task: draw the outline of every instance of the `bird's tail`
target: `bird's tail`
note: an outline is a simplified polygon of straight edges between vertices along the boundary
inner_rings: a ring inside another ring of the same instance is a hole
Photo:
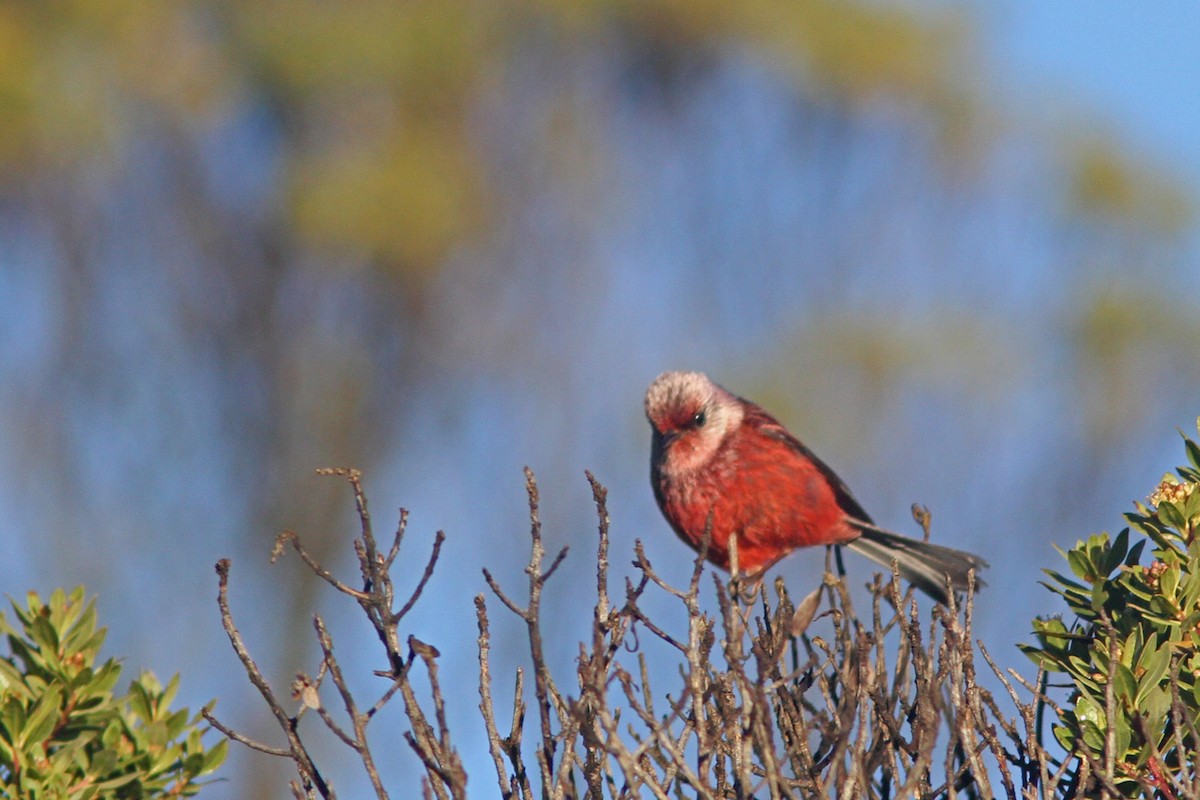
[[[947,586],[955,593],[966,591],[968,584],[968,575],[971,570],[978,572],[988,565],[986,561],[971,553],[917,540],[857,520],[849,520],[850,524],[862,532],[862,536],[845,544],[850,549],[871,559],[890,570],[894,561],[902,577],[940,603],[949,604]],[[977,576],[975,582],[976,589],[985,585]]]

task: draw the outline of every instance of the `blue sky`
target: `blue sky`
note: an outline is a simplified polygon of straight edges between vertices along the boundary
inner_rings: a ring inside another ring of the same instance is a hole
[[[1200,176],[1200,4],[1185,2],[1120,3],[1044,2],[1025,0],[1021,2],[978,3],[972,8],[980,21],[979,31],[989,56],[992,82],[1012,103],[1026,109],[1051,111],[1063,102],[1084,113],[1151,156],[1163,157],[1186,170],[1193,187]]]

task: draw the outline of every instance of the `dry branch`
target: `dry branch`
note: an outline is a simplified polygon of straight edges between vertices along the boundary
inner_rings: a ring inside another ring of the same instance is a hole
[[[1066,798],[1115,794],[1113,763],[1048,752],[1042,735],[1044,712],[1061,713],[1039,676],[1033,681],[1000,669],[973,635],[974,594],[925,615],[895,574],[870,583],[870,616],[858,617],[836,553],[830,552],[823,582],[794,604],[783,581],[729,581],[719,574],[707,583],[703,553],[696,557],[687,586],[675,587],[654,569],[639,542],[620,606],[611,600],[607,490],[588,472],[597,514],[596,592],[590,637],[579,645],[572,687],[557,682],[546,654],[541,613],[567,549],[546,560],[535,475],[526,469],[530,546],[523,597],[513,595],[485,568],[482,579],[500,604],[524,624],[529,665],[516,669],[513,708],[498,709],[492,689],[496,676],[491,657],[491,622],[486,596],[475,596],[480,710],[498,795],[506,800],[677,798],[919,797],[928,800],[963,797]],[[278,723],[288,747],[262,745],[210,718],[211,723],[240,743],[294,761],[300,781],[292,785],[298,797],[334,797],[333,788],[314,762],[304,741],[323,732],[354,750],[378,797],[387,797],[367,740],[367,724],[398,694],[410,727],[403,735],[423,768],[422,795],[443,800],[466,797],[467,773],[454,743],[439,674],[439,650],[400,630],[436,570],[444,536],[437,533],[424,568],[402,603],[397,600],[391,572],[405,535],[407,515],[403,510],[387,554],[379,553],[358,471],[328,470],[349,479],[361,523],[354,545],[362,586],[352,586],[317,563],[294,533],[280,534],[276,555],[289,543],[308,568],[363,609],[385,650],[390,686],[369,706],[353,696],[323,621],[313,619],[322,655],[315,678],[298,675],[294,714],[274,693],[250,657],[228,609],[228,561],[218,564],[220,612],[235,652]],[[1140,783],[1152,796],[1195,799],[1195,788],[1154,770]],[[1002,685],[1011,716],[978,680],[977,654]],[[1173,748],[1197,739],[1194,721],[1180,717],[1176,698]],[[336,694],[341,722],[319,696],[327,675]],[[424,670],[427,686],[421,694],[410,680],[413,669]],[[537,729],[526,739],[526,709],[532,701]],[[913,513],[927,531],[931,515],[918,507]],[[299,725],[310,708],[321,724]],[[512,721],[502,734],[498,720],[507,714]],[[1150,752],[1150,767],[1168,756]],[[532,698],[526,698],[526,672],[531,676]],[[650,652],[675,656],[670,665]]]

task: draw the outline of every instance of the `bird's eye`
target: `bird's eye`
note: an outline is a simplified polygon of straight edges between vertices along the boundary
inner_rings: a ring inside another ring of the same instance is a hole
[[[692,420],[693,425],[698,428],[704,426],[706,422],[706,412],[702,410],[695,414]]]

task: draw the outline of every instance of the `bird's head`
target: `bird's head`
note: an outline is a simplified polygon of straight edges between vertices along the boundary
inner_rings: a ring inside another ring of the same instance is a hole
[[[743,417],[742,403],[738,398],[712,381],[704,373],[672,371],[661,374],[649,386],[645,399],[645,413],[652,427],[652,463],[667,474],[685,473],[706,465],[716,453],[728,435],[740,425]]]

